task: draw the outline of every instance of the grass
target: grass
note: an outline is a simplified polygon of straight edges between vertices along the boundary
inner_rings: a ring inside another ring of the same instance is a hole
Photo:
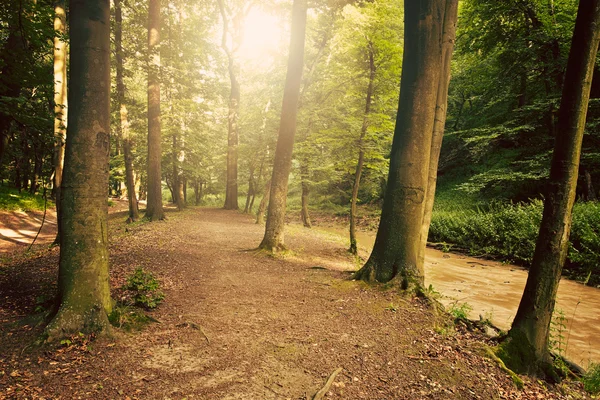
[[[15,189],[0,185],[0,210],[5,211],[44,211],[44,199],[42,195],[38,194],[32,195],[28,192],[24,191],[20,192]],[[49,200],[47,206],[49,208],[53,206],[53,202]]]
[[[593,395],[600,394],[600,364],[592,364],[582,379],[584,386],[585,390],[589,393]]]
[[[532,260],[543,209],[543,202],[537,199],[529,203],[514,203],[494,201],[488,203],[478,202],[475,198],[462,194],[458,196],[442,192],[436,202],[430,229],[429,241],[451,243],[473,255],[485,255],[528,267]],[[569,250],[565,268],[568,273],[579,280],[584,280],[591,275],[590,284],[600,284],[600,203],[594,202],[577,203],[574,208]]]

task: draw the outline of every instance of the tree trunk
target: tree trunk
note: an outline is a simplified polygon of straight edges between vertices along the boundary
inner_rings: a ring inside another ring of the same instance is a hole
[[[429,229],[431,221],[434,203],[437,181],[437,176],[439,161],[443,138],[447,112],[448,90],[450,80],[451,62],[456,34],[456,25],[458,9],[458,0],[447,0],[444,16],[442,51],[442,68],[437,89],[437,97],[435,111],[435,118],[431,146],[430,159],[428,171],[428,182],[425,201],[425,207],[421,231],[421,241],[419,249],[419,268],[423,269]]]
[[[584,199],[587,201],[597,201],[597,197],[593,186],[592,178],[590,172],[586,169],[584,172],[584,180],[585,184],[584,191]]]
[[[112,308],[109,285],[107,205],[110,117],[110,43],[109,0],[73,0],[70,4],[70,22],[71,42],[69,102],[71,106],[69,114],[65,161],[61,198],[63,229],[61,233],[60,261],[58,285],[58,311],[46,329],[49,340],[76,333],[103,332],[109,329],[108,315]]]
[[[371,106],[374,87],[374,83],[376,68],[375,69],[373,43],[369,40],[367,51],[368,51],[369,65],[369,80],[367,90],[365,105],[365,112],[363,116],[363,121],[360,135],[358,143],[359,153],[352,193],[351,201],[350,220],[349,232],[350,238],[350,246],[349,251],[356,256],[357,252],[356,229],[357,200],[360,182],[364,161],[364,143],[365,137],[368,127],[368,120],[371,110]]]
[[[38,181],[42,175],[43,165],[43,155],[41,149],[34,149],[34,163],[33,174],[29,191],[31,195],[35,194],[38,189]]]
[[[238,184],[237,180],[238,172],[238,120],[240,100],[240,86],[237,76],[239,72],[239,66],[236,59],[235,53],[241,44],[242,36],[242,12],[232,18],[234,26],[231,32],[229,32],[229,20],[226,14],[223,0],[218,0],[219,7],[223,20],[223,32],[221,45],[228,58],[228,69],[231,85],[229,101],[228,122],[227,172],[226,194],[224,208],[234,210],[238,210]],[[232,39],[231,50],[227,45],[227,35],[231,33]]]
[[[149,0],[148,19],[148,49],[149,53],[148,68],[148,162],[147,185],[147,204],[145,217],[152,221],[164,219],[164,213],[162,199],[161,176],[161,131],[160,106],[160,0]]]
[[[308,182],[309,176],[309,170],[308,161],[306,158],[301,161],[300,169],[301,175],[301,186],[302,190],[301,197],[301,219],[304,227],[308,228],[312,228],[312,224],[311,221],[308,207],[310,191],[310,187]]]
[[[116,67],[117,107],[119,110],[119,117],[117,120],[117,135],[122,138],[125,164],[125,182],[127,191],[128,205],[128,216],[127,221],[132,222],[139,220],[138,202],[136,198],[133,165],[132,145],[129,130],[128,113],[125,101],[125,86],[123,81],[124,63],[124,58],[122,44],[122,17],[121,0],[114,0],[115,18],[115,35]]]
[[[270,193],[271,185],[271,181],[270,179],[265,183],[264,193],[258,208],[257,213],[256,224],[260,224],[264,223],[264,217],[265,211],[269,202]]]
[[[380,222],[373,251],[368,261],[356,275],[357,278],[369,281],[387,282],[393,279],[400,283],[401,288],[411,291],[418,290],[424,283],[424,272],[419,266],[418,258],[421,228],[423,218],[427,185],[427,179],[438,85],[441,67],[442,53],[441,45],[445,0],[405,0],[405,36],[400,97],[392,148],[388,180]]]
[[[523,296],[507,339],[499,350],[499,354],[508,366],[516,372],[555,379],[556,377],[548,347],[550,324],[554,308],[557,290],[563,265],[567,255],[572,209],[575,200],[580,154],[595,60],[600,38],[600,0],[580,1],[566,72],[558,119],[558,126],[542,220],[534,254]]]
[[[246,198],[244,212],[242,213],[247,214],[251,212],[249,208],[251,198],[254,193],[255,190],[254,185],[254,167],[252,163],[249,169],[249,175],[248,184],[249,186]]]
[[[299,97],[303,66],[307,9],[307,0],[294,0],[293,4],[290,46],[287,73],[282,105],[281,118],[278,138],[274,161],[270,192],[270,197],[265,234],[259,248],[274,252],[284,248],[284,229],[288,182],[291,165]]]
[[[61,220],[60,198],[61,196],[61,186],[64,163],[67,119],[67,46],[60,36],[55,35],[54,40],[54,112],[55,116],[54,121],[54,156],[53,160],[54,170],[53,188],[56,201],[57,222]],[[54,7],[55,14],[54,19],[54,30],[61,35],[65,35],[66,31],[66,23],[65,0],[56,0]],[[61,228],[60,221],[57,225],[57,235],[53,244],[60,244],[60,238]]]
[[[178,134],[174,132],[172,139],[172,172],[173,176],[172,181],[172,192],[173,202],[177,207],[179,211],[183,210],[185,205],[184,201],[183,186],[183,180],[180,173],[179,162],[180,154],[181,150],[180,150]]]

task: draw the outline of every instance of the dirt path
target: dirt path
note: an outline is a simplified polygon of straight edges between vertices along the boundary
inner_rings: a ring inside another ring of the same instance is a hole
[[[123,214],[115,214],[111,220],[111,286],[117,289],[138,265],[156,274],[162,282],[167,300],[151,315],[160,321],[135,334],[117,333],[118,340],[88,342],[83,338],[73,338],[73,344],[49,349],[30,346],[42,329],[22,318],[34,312],[37,296],[52,294],[58,250],[43,250],[34,257],[17,259],[0,271],[0,303],[0,397],[15,398],[118,399],[310,399],[324,384],[334,369],[342,368],[328,394],[327,399],[502,399],[567,398],[556,389],[528,381],[522,392],[493,363],[481,356],[484,338],[466,331],[455,332],[443,317],[435,317],[423,302],[348,280],[347,270],[355,267],[340,243],[325,235],[290,227],[285,241],[295,252],[279,258],[250,251],[260,241],[264,228],[240,213],[214,209],[194,209],[179,213],[169,213],[166,222],[125,226]]]

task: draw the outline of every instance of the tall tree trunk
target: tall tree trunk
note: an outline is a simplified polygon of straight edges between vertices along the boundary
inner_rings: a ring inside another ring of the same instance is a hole
[[[256,224],[260,224],[264,223],[264,217],[265,211],[269,202],[269,199],[271,190],[271,179],[269,179],[265,184],[264,193],[258,208],[256,216]]]
[[[523,296],[507,339],[502,345],[499,354],[504,360],[508,367],[518,372],[543,377],[556,378],[548,345],[551,318],[553,313],[557,291],[562,269],[567,253],[571,223],[571,215],[575,198],[581,148],[594,66],[600,38],[600,0],[580,1],[565,77],[565,81],[558,118],[558,126],[542,220],[534,254]]]
[[[373,251],[368,261],[356,275],[361,280],[387,282],[393,279],[400,283],[401,288],[413,291],[422,286],[424,281],[424,272],[419,266],[418,258],[421,228],[423,217],[438,84],[441,69],[442,51],[441,46],[445,4],[446,0],[405,0],[405,36],[400,97],[392,148],[388,180],[380,222]]]
[[[274,159],[273,172],[271,181],[270,196],[265,234],[259,248],[274,252],[284,248],[284,229],[288,182],[291,165],[298,105],[303,68],[307,9],[307,0],[294,0],[292,12],[291,37],[286,80],[284,91],[278,140]]]
[[[148,162],[147,185],[147,197],[146,218],[152,221],[160,220],[164,218],[164,213],[162,199],[161,176],[161,131],[160,106],[160,0],[149,0],[148,19],[148,49],[149,53],[148,68]]]
[[[312,224],[308,207],[310,191],[309,181],[309,167],[307,158],[302,158],[300,166],[301,182],[301,219],[304,227],[308,228],[312,228]]]
[[[116,68],[117,104],[119,111],[119,117],[117,120],[117,135],[122,138],[125,164],[125,182],[127,191],[128,203],[128,221],[133,222],[139,220],[139,213],[138,204],[135,191],[135,184],[133,166],[133,162],[132,145],[129,130],[128,113],[125,101],[125,87],[123,79],[124,65],[124,58],[122,44],[122,17],[121,0],[114,0],[115,18],[115,34]]]
[[[60,260],[58,286],[58,311],[46,329],[50,339],[80,332],[102,332],[109,329],[108,315],[112,308],[109,286],[107,205],[110,117],[110,43],[109,0],[72,0],[69,18],[71,37],[70,77],[69,100],[70,108],[61,198],[63,231],[61,233]]]
[[[365,109],[361,131],[358,143],[359,153],[355,174],[351,200],[350,219],[349,233],[350,239],[350,246],[349,251],[356,256],[357,252],[356,227],[357,202],[361,176],[364,162],[364,142],[368,127],[368,119],[371,111],[371,107],[376,69],[374,61],[374,52],[373,43],[369,41],[367,50],[369,62],[369,79],[365,103]]]
[[[437,89],[437,97],[435,111],[435,118],[431,146],[430,159],[428,171],[428,181],[425,202],[425,207],[421,231],[421,241],[419,249],[419,268],[423,269],[429,229],[431,221],[434,203],[437,181],[437,175],[447,113],[448,89],[450,81],[451,62],[454,46],[456,34],[456,25],[458,9],[458,0],[447,0],[444,18],[442,44],[442,68]]]
[[[237,15],[232,18],[233,25],[232,32],[229,32],[229,20],[224,7],[223,0],[218,0],[219,7],[223,20],[223,32],[221,45],[228,58],[228,69],[231,85],[229,101],[228,122],[227,172],[226,194],[224,208],[234,210],[238,210],[238,184],[237,180],[238,172],[238,120],[240,100],[240,85],[237,76],[239,73],[239,67],[235,53],[241,44],[242,36],[242,11]],[[232,39],[231,50],[227,44],[227,35],[231,33]]]
[[[54,71],[54,112],[55,116],[54,121],[54,155],[53,159],[54,171],[53,187],[56,200],[57,226],[57,235],[53,244],[59,244],[60,240],[61,226],[60,222],[61,218],[60,199],[61,195],[61,186],[64,162],[67,120],[67,47],[61,36],[66,35],[66,23],[65,0],[56,0],[54,7],[54,30],[60,35],[55,35],[54,40],[54,51],[53,55]]]

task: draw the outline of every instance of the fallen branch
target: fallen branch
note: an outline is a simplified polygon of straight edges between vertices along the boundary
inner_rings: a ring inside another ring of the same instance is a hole
[[[330,375],[326,383],[321,390],[320,390],[313,396],[312,400],[318,400],[322,399],[329,390],[334,381],[336,377],[343,369],[339,367]]]

